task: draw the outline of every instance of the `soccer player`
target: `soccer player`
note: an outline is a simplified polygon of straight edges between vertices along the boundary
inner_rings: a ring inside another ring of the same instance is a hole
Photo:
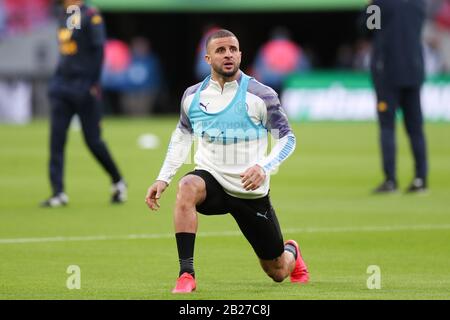
[[[428,169],[425,134],[423,128],[423,119],[421,107],[420,91],[424,80],[424,65],[422,47],[422,32],[425,16],[425,2],[421,0],[395,1],[389,0],[374,0],[373,4],[379,6],[381,10],[381,29],[374,32],[373,52],[371,66],[372,77],[377,97],[377,110],[380,132],[380,142],[385,180],[373,191],[378,194],[397,192],[395,127],[396,111],[398,107],[402,109],[406,129],[410,142],[415,162],[415,177],[406,191],[410,194],[427,191],[427,173]]]
[[[96,159],[108,173],[112,181],[112,203],[123,203],[126,199],[126,185],[104,142],[102,141],[100,123],[101,118],[99,82],[103,57],[103,47],[105,40],[105,29],[102,17],[95,8],[87,6],[80,0],[65,0],[61,2],[65,10],[60,15],[58,32],[60,55],[58,66],[49,86],[49,96],[51,105],[50,132],[50,152],[49,173],[53,193],[51,197],[40,204],[46,207],[58,207],[68,204],[68,198],[64,191],[63,177],[64,157],[64,150],[68,128],[74,115],[79,115],[85,142]]]
[[[156,181],[148,190],[145,201],[151,210],[156,210],[160,207],[158,201],[173,177],[188,156],[194,137],[198,137],[198,149],[195,155],[196,169],[184,176],[179,182],[174,215],[174,222],[180,266],[180,272],[173,293],[189,293],[196,289],[195,275],[193,260],[195,239],[197,231],[197,212],[207,215],[231,214],[258,257],[263,270],[276,282],[280,282],[289,276],[292,282],[306,283],[309,278],[308,270],[302,258],[298,244],[293,239],[283,243],[283,238],[277,218],[269,197],[269,187],[270,173],[277,168],[294,150],[296,140],[275,91],[243,73],[240,69],[241,57],[238,40],[234,34],[227,30],[218,30],[207,38],[205,60],[211,67],[211,74],[202,82],[190,87],[185,91],[181,103],[181,116],[177,127],[172,136],[165,161]],[[266,155],[269,131],[278,140],[270,154]]]

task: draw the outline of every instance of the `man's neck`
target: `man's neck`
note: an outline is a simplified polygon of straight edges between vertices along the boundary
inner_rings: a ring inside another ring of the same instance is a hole
[[[211,75],[211,79],[217,82],[218,82],[222,89],[223,89],[226,82],[231,82],[239,79],[241,75],[241,71],[239,69],[234,75],[230,77],[226,77],[218,74],[214,72]]]

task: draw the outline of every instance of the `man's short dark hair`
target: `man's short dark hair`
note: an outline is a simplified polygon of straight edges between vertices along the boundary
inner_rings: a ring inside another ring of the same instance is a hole
[[[237,39],[237,37],[230,31],[225,29],[222,29],[218,30],[209,35],[206,41],[206,49],[207,49],[210,42],[214,39],[220,38],[233,37]]]

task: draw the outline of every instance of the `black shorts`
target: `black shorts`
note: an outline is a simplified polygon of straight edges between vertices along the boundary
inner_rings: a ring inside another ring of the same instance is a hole
[[[204,201],[196,207],[198,212],[205,215],[218,215],[230,213],[236,221],[240,229],[253,248],[256,254],[260,259],[267,260],[271,260],[281,256],[284,250],[284,246],[283,239],[278,221],[274,210],[270,201],[269,195],[256,199],[243,199],[234,197],[227,194],[223,188],[211,174],[204,170],[195,170],[185,175],[194,175],[198,176],[204,180],[206,185],[206,197]]]

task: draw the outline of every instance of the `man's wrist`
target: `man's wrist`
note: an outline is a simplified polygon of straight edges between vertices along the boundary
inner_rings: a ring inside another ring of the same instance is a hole
[[[267,176],[269,173],[264,167],[262,164],[257,163],[256,165],[260,168],[264,175]]]
[[[269,174],[264,167],[265,166],[263,166],[260,164],[256,164],[256,167],[257,165],[260,169],[262,174],[263,174],[266,178]]]
[[[169,182],[165,180],[161,179],[156,179],[155,182],[161,182],[165,183],[166,187],[169,185]]]

